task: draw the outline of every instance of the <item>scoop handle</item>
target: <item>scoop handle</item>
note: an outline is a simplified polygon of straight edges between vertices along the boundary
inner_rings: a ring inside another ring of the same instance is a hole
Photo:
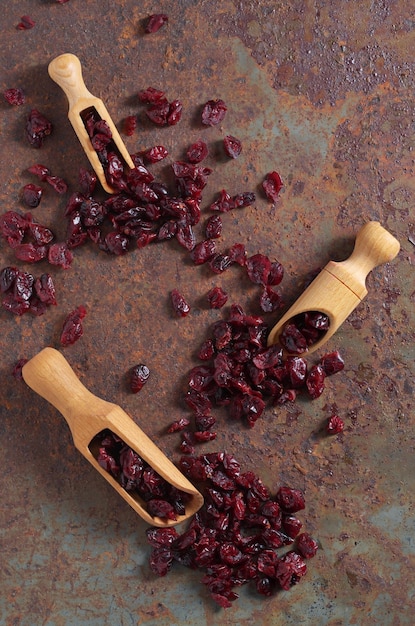
[[[70,109],[75,106],[80,99],[89,98],[94,98],[85,85],[82,74],[82,69],[80,61],[78,57],[71,53],[65,53],[51,60],[48,67],[48,72],[50,76],[62,89],[65,93],[68,99]]]
[[[54,406],[65,418],[71,430],[74,440],[77,438],[77,425],[83,430],[88,430],[87,436],[96,434],[103,426],[101,419],[112,409],[113,405],[90,392],[80,381],[63,355],[52,347],[46,347],[23,366],[22,372],[23,378],[28,386]]]
[[[400,249],[399,241],[378,222],[374,221],[370,221],[363,226],[357,234],[354,249],[350,257],[346,260],[342,262],[330,262],[325,269],[342,281],[361,299],[365,297],[367,293],[365,282],[367,275],[376,267],[392,260],[398,253]]]

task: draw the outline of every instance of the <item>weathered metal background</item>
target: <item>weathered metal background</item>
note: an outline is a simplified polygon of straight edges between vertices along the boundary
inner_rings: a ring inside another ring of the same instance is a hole
[[[307,275],[331,259],[342,260],[351,252],[355,233],[367,219],[380,220],[402,243],[396,260],[370,273],[367,298],[333,338],[327,348],[341,350],[347,369],[330,380],[320,399],[268,412],[251,431],[222,419],[217,440],[200,450],[229,449],[274,490],[283,482],[306,490],[305,528],[321,542],[321,549],[299,587],[267,600],[244,588],[233,609],[216,610],[199,581],[199,574],[177,567],[164,579],[150,573],[144,524],[74,449],[67,426],[59,413],[11,376],[12,367],[21,356],[29,358],[48,344],[56,347],[63,318],[80,303],[88,307],[84,338],[63,352],[88,388],[125,408],[172,459],[178,460],[177,439],[161,435],[166,425],[184,412],[179,397],[185,386],[185,373],[194,365],[194,350],[219,314],[206,309],[202,299],[211,286],[220,283],[235,301],[250,309],[258,291],[233,269],[219,278],[189,264],[178,245],[166,243],[114,259],[89,246],[78,251],[71,269],[54,272],[59,304],[42,317],[1,315],[0,502],[1,545],[0,622],[6,626],[69,626],[106,624],[159,626],[220,624],[397,626],[414,624],[414,500],[415,484],[413,391],[414,387],[414,266],[415,262],[414,93],[415,12],[411,0],[340,0],[178,1],[89,0],[64,3],[16,0],[2,4],[1,89],[23,87],[28,99],[22,108],[0,103],[1,163],[1,210],[22,209],[19,190],[32,179],[25,170],[37,161],[50,167],[76,190],[79,167],[88,165],[67,118],[67,99],[47,73],[47,64],[56,55],[70,51],[80,56],[88,89],[104,99],[117,125],[128,114],[139,112],[136,91],[151,85],[184,102],[184,117],[176,127],[159,129],[140,120],[136,135],[125,139],[131,153],[162,142],[176,160],[190,143],[202,136],[212,148],[207,164],[215,168],[203,198],[206,207],[222,187],[233,193],[257,189],[266,172],[277,168],[286,183],[278,205],[270,206],[259,192],[256,206],[224,217],[223,248],[239,240],[246,243],[249,255],[260,251],[281,260],[287,271],[282,285],[287,305],[300,293]],[[52,120],[55,130],[40,152],[30,148],[23,136],[24,119],[33,106]],[[66,200],[49,191],[33,214],[63,238],[65,231],[63,212]],[[197,123],[199,107],[210,98],[224,98],[229,110],[221,128],[203,128]],[[127,392],[124,374],[138,361],[146,361],[153,375],[139,396]],[[186,319],[172,319],[167,295],[174,286],[187,295],[193,310]],[[334,406],[344,418],[347,426],[342,437],[321,437],[319,428]],[[237,161],[225,161],[220,155],[219,142],[228,133],[243,139],[243,153]],[[168,13],[170,23],[155,35],[143,35],[143,20],[154,11]],[[21,16],[27,14],[37,22],[31,31],[15,30]],[[15,262],[12,252],[0,241],[1,267]]]

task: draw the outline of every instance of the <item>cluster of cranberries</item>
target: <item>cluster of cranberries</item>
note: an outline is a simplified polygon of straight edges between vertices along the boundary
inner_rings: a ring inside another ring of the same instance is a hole
[[[279,589],[288,590],[306,574],[306,560],[314,556],[318,548],[316,541],[307,533],[300,533],[302,524],[295,514],[305,507],[303,492],[283,485],[274,496],[252,471],[244,472],[235,457],[225,452],[181,458],[180,468],[190,480],[201,485],[205,501],[203,506],[194,516],[187,530],[180,535],[175,528],[149,528],[146,535],[152,548],[150,560],[151,569],[159,576],[165,576],[175,562],[206,572],[201,580],[218,606],[228,608],[238,596],[234,589],[251,582],[259,594],[269,596]],[[277,550],[289,546],[295,548],[280,555]]]
[[[52,278],[49,273],[44,273],[37,278],[32,275],[13,266],[7,266],[0,271],[0,291],[3,296],[2,305],[4,309],[14,314],[19,315],[29,312],[37,316],[42,315],[48,306],[57,304],[55,287]]]
[[[284,357],[282,348],[278,345],[267,346],[268,327],[262,318],[245,314],[239,305],[233,304],[226,319],[218,321],[212,325],[210,336],[200,347],[198,355],[204,364],[193,367],[189,374],[185,403],[192,412],[194,418],[193,429],[189,418],[180,419],[170,425],[169,432],[182,432],[181,452],[193,455],[195,444],[216,438],[214,427],[217,419],[211,414],[214,407],[226,406],[230,418],[244,422],[248,427],[253,427],[264,411],[267,402],[276,405],[294,401],[299,392],[304,392],[312,399],[319,397],[324,390],[326,377],[344,369],[344,361],[337,350],[323,356],[318,363],[309,367],[305,358],[296,355]]]
[[[99,448],[96,457],[99,464],[117,480],[123,488],[133,496],[137,496],[143,501],[150,516],[177,521],[177,516],[184,515],[188,495],[174,487],[163,478],[118,436],[107,429],[96,435],[90,445],[90,449]]]

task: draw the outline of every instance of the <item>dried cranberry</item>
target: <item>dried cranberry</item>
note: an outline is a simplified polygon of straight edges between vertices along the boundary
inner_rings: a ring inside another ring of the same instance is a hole
[[[144,364],[137,364],[132,368],[130,376],[130,388],[133,393],[138,393],[142,389],[144,385],[148,380],[150,372],[149,368]]]
[[[182,114],[183,109],[183,105],[181,101],[176,99],[169,103],[169,108],[167,118],[167,124],[171,126],[176,124],[180,121]]]
[[[18,88],[11,88],[4,91],[3,94],[5,99],[10,105],[19,106],[25,103],[25,95],[22,89]]]
[[[137,117],[134,115],[128,115],[124,120],[124,133],[128,136],[132,136],[136,130],[137,124]]]
[[[227,293],[220,287],[214,287],[208,292],[207,297],[208,301],[211,308],[218,309],[225,305],[228,299]]]
[[[228,135],[223,139],[225,154],[231,158],[237,158],[241,153],[242,149],[242,145],[240,140],[230,135]]]
[[[175,421],[168,427],[167,431],[169,434],[182,431],[186,429],[190,426],[190,422],[191,421],[186,418],[179,418],[181,419]]]
[[[11,266],[7,266],[2,269],[0,273],[0,292],[5,293],[13,287],[16,278],[19,272],[18,268]]]
[[[274,290],[269,286],[265,286],[262,292],[260,299],[260,307],[263,312],[267,313],[276,311],[283,307],[284,303],[280,292]]]
[[[307,533],[303,533],[298,536],[296,542],[296,548],[300,554],[303,558],[308,559],[314,557],[318,550],[318,543]]]
[[[305,508],[304,494],[299,489],[295,489],[285,486],[281,486],[276,495],[276,500],[280,506],[285,512],[290,513],[295,513]]]
[[[35,23],[32,18],[28,15],[25,15],[20,18],[20,22],[17,24],[16,28],[19,30],[28,30],[34,27]]]
[[[149,17],[146,24],[145,29],[145,33],[149,34],[157,32],[164,24],[168,22],[168,15],[159,13],[161,14],[154,14]]]
[[[32,183],[28,183],[23,187],[22,194],[22,198],[26,205],[32,208],[36,208],[40,203],[42,196],[43,192],[42,188]]]
[[[44,142],[45,137],[51,134],[53,128],[51,122],[42,114],[36,109],[32,109],[28,116],[26,124],[26,137],[31,145],[36,148],[41,148]]]
[[[191,250],[190,256],[195,265],[200,265],[205,263],[212,259],[216,253],[216,243],[210,239],[206,239],[196,244],[192,251]]]
[[[232,258],[228,254],[220,253],[213,256],[209,261],[209,265],[211,270],[216,274],[222,273],[228,269],[232,266],[234,262]]]
[[[47,273],[45,273],[35,280],[35,291],[40,301],[48,305],[56,305],[56,293],[55,288],[52,277]]]
[[[45,179],[48,183],[58,194],[62,194],[66,193],[68,188],[67,184],[61,177],[48,175]]]
[[[164,99],[165,95],[163,91],[156,89],[152,87],[148,87],[147,89],[142,90],[138,92],[138,98],[140,102],[147,104],[154,104],[159,102]]]
[[[271,268],[271,263],[268,257],[262,254],[256,254],[246,259],[246,268],[248,276],[253,283],[260,284],[265,286],[268,282],[268,279]]]
[[[325,355],[320,359],[320,364],[323,369],[326,376],[330,376],[344,369],[344,361],[339,352],[338,351],[334,351]]]
[[[82,304],[75,309],[69,313],[64,322],[63,327],[60,338],[60,343],[64,346],[68,346],[74,344],[83,334],[83,330],[82,321],[86,315],[86,309]]]
[[[50,169],[45,166],[41,164],[34,164],[34,165],[28,168],[28,173],[29,172],[37,176],[41,181],[45,181],[47,176],[51,175]]]
[[[200,163],[203,159],[207,157],[208,153],[208,148],[205,142],[199,139],[198,141],[190,145],[186,153],[187,158],[190,163],[195,164]]]
[[[279,341],[281,345],[288,353],[295,354],[301,354],[307,351],[308,347],[306,339],[294,323],[287,323],[284,327],[279,337]]]
[[[313,365],[308,373],[306,380],[306,384],[309,394],[312,399],[316,399],[323,393],[325,385],[324,381],[326,376],[323,369],[320,365]]]
[[[227,107],[223,100],[218,99],[216,100],[210,100],[205,103],[202,110],[202,124],[210,126],[216,125],[223,121],[227,110]]]
[[[272,171],[266,175],[262,184],[263,189],[267,198],[273,203],[277,202],[280,192],[283,186],[282,180],[280,176],[276,171]]]
[[[173,309],[173,310],[177,316],[182,317],[187,316],[190,311],[190,307],[185,299],[180,292],[176,288],[170,292],[170,297]]]
[[[329,434],[338,434],[344,431],[344,423],[342,419],[337,415],[333,414],[327,421],[326,428],[326,432]]]
[[[141,154],[144,160],[149,163],[154,163],[158,162],[162,160],[168,156],[168,151],[163,145],[157,145],[142,152]]]
[[[218,215],[214,215],[209,217],[206,223],[205,228],[205,233],[206,239],[212,239],[219,238],[222,233],[222,229],[223,225],[221,217]]]
[[[289,552],[280,559],[276,568],[276,578],[282,589],[289,590],[294,585],[298,583],[301,577],[305,575],[307,569],[306,565],[300,556],[294,552]]]
[[[73,254],[68,248],[67,243],[56,243],[50,245],[48,251],[48,260],[50,264],[60,266],[64,269],[68,269],[73,261]]]
[[[19,213],[10,210],[0,216],[0,232],[10,246],[14,247],[22,242],[28,225],[27,219]]]

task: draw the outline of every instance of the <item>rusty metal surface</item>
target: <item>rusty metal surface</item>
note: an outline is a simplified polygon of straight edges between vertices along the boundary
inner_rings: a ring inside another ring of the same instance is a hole
[[[202,298],[219,281],[233,300],[252,310],[259,291],[236,271],[229,271],[219,278],[189,264],[184,251],[170,242],[113,259],[91,246],[80,249],[70,270],[54,271],[59,304],[39,318],[1,313],[0,472],[1,577],[0,600],[1,623],[7,626],[106,624],[159,626],[220,624],[397,626],[412,624],[415,605],[413,586],[414,560],[414,299],[415,228],[414,137],[414,70],[415,18],[412,2],[308,0],[140,2],[129,0],[55,3],[21,0],[2,5],[1,88],[22,87],[28,96],[24,107],[0,104],[1,161],[1,210],[23,209],[19,196],[22,185],[32,180],[25,170],[35,162],[44,163],[76,189],[78,170],[87,163],[68,121],[66,97],[46,74],[49,60],[64,52],[75,52],[83,62],[85,82],[93,94],[103,98],[117,125],[127,115],[140,111],[134,94],[150,85],[184,101],[184,115],[177,127],[158,129],[140,120],[136,135],[125,139],[131,153],[161,142],[168,148],[172,160],[182,158],[184,149],[202,135],[212,148],[207,164],[215,168],[203,198],[206,207],[218,191],[256,191],[265,173],[276,168],[286,182],[279,203],[272,207],[259,193],[255,207],[224,216],[223,248],[239,240],[246,243],[249,255],[259,251],[279,259],[287,271],[282,285],[287,305],[300,293],[307,275],[331,259],[342,260],[351,252],[355,232],[368,219],[378,220],[398,238],[402,248],[396,260],[373,271],[368,278],[369,295],[330,342],[327,349],[340,349],[347,368],[330,380],[321,399],[271,410],[250,431],[221,418],[217,441],[206,445],[203,450],[229,449],[273,489],[284,482],[305,490],[304,526],[322,545],[302,584],[267,601],[245,588],[231,610],[218,611],[206,596],[199,574],[177,567],[166,578],[154,578],[149,569],[145,525],[77,453],[61,415],[10,375],[15,362],[51,344],[56,347],[63,318],[79,303],[88,308],[83,339],[63,352],[88,388],[125,408],[172,459],[178,460],[177,439],[161,435],[164,428],[183,413],[180,399],[196,348],[218,313],[207,309]],[[23,135],[24,115],[34,106],[50,118],[56,129],[39,152],[28,146]],[[49,190],[33,215],[63,239],[65,201]],[[196,116],[206,99],[223,97],[229,109],[221,128],[202,129]],[[124,374],[140,360],[148,364],[153,376],[138,396],[128,393]],[[172,319],[167,294],[175,286],[187,295],[193,310],[186,319]],[[347,426],[341,437],[320,437],[321,425],[334,406],[344,418]],[[228,133],[243,139],[243,154],[230,162],[220,157],[219,141]],[[169,24],[155,35],[143,35],[143,20],[154,11],[169,14]],[[18,31],[15,24],[27,13],[37,22],[31,31]],[[0,244],[1,267],[16,262],[3,240]]]

